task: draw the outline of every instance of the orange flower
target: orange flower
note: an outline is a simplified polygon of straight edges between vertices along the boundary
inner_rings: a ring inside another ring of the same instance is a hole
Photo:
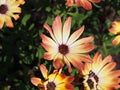
[[[19,13],[21,13],[21,8],[19,7],[20,5],[25,3],[25,1],[23,0],[16,0],[18,1],[14,0],[0,0],[0,28],[1,30],[5,22],[7,24],[5,25],[12,28],[13,27],[14,27],[13,23],[11,19],[12,16],[16,21],[19,17]]]
[[[91,2],[94,3],[98,3],[102,0],[67,0],[66,5],[69,6],[73,6],[74,2],[75,3],[79,6],[82,7],[87,10],[91,10],[92,9],[92,5]]]
[[[110,55],[108,56],[103,60],[102,59],[102,55],[98,53],[96,53],[93,59],[93,63],[85,63],[85,68],[81,71],[84,77],[84,79],[83,83],[84,83],[85,90],[115,90],[120,87],[119,82],[120,84],[120,77],[119,79],[120,74],[120,70],[112,70],[115,68],[116,64],[116,63],[112,61],[112,57]]]
[[[41,90],[73,90],[74,88],[72,84],[70,84],[74,79],[74,77],[70,76],[66,76],[65,74],[61,74],[61,73],[56,71],[49,75],[48,76],[48,71],[44,65],[42,64],[41,63],[40,68],[41,72],[44,78],[44,80],[40,79],[42,78],[32,77],[31,80],[32,84],[36,86]]]
[[[120,21],[116,21],[112,22],[112,28],[109,29],[109,33],[110,32],[114,34],[117,35],[113,41],[112,42],[113,45],[118,45],[120,42]]]
[[[40,35],[42,39],[42,43],[41,44],[45,49],[48,52],[44,53],[44,59],[51,60],[55,61],[53,63],[53,64],[56,69],[62,68],[64,65],[64,63],[66,63],[68,67],[68,71],[70,72],[72,71],[70,63],[75,67],[78,68],[82,68],[83,66],[82,62],[92,62],[90,56],[88,55],[82,54],[88,52],[94,49],[94,45],[89,43],[92,42],[94,38],[92,36],[80,39],[78,39],[81,34],[82,34],[84,30],[84,26],[82,26],[79,30],[75,31],[70,37],[71,20],[71,17],[68,17],[64,24],[63,29],[62,26],[61,20],[60,16],[57,16],[53,22],[52,27],[52,29],[50,28],[48,24],[44,24],[44,29],[45,27],[50,34],[51,36],[51,38],[43,34]]]

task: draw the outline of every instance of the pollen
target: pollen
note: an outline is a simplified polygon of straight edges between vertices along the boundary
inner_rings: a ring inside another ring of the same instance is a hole
[[[2,4],[1,6],[0,4],[0,14],[6,14],[6,13],[8,10],[8,6],[6,4]]]
[[[62,43],[59,47],[59,52],[64,55],[66,55],[69,51],[69,49],[67,45],[63,44]]]

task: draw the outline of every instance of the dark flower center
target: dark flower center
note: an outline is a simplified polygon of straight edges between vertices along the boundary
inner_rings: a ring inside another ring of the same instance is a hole
[[[98,76],[92,71],[90,71],[89,75],[87,76],[89,76],[87,81],[88,85],[90,88],[91,89],[97,88],[97,85],[99,80]],[[95,81],[95,82],[92,80],[93,78]],[[94,87],[95,85],[96,87]],[[99,89],[95,89],[97,90]]]
[[[59,52],[64,55],[66,55],[69,51],[69,49],[67,45],[63,44],[62,43],[59,47]]]
[[[54,82],[48,82],[47,86],[47,90],[55,90],[56,86]]]
[[[0,6],[0,14],[7,14],[5,13],[9,10],[8,9],[7,5],[3,4],[1,5]]]

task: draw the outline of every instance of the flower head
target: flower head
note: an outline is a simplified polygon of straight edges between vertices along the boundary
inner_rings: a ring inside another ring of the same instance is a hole
[[[120,70],[112,70],[115,68],[116,64],[116,63],[112,61],[112,57],[110,55],[108,56],[103,60],[102,59],[102,55],[98,53],[96,53],[93,59],[93,63],[89,64],[91,63],[85,63],[85,68],[81,71],[83,76],[84,76],[84,82],[83,80],[85,90],[115,90],[120,87],[119,82],[120,84],[120,77],[119,79],[120,74]]]
[[[112,42],[113,45],[118,45],[120,42],[120,21],[113,21],[112,24],[112,28],[109,29],[109,33],[110,32],[114,34],[117,35]]]
[[[16,0],[18,1],[14,0],[0,0],[0,28],[1,30],[5,22],[7,27],[12,27],[10,28],[14,27],[13,23],[11,19],[12,16],[16,21],[19,17],[19,13],[21,13],[21,8],[19,7],[20,5],[25,3],[25,1],[23,0]]]
[[[82,68],[83,66],[82,62],[92,62],[90,56],[88,55],[83,54],[87,52],[88,52],[94,49],[94,45],[89,42],[92,42],[94,38],[92,36],[80,39],[78,39],[81,34],[82,34],[84,30],[84,26],[83,26],[79,29],[76,31],[70,36],[71,21],[71,17],[68,17],[64,24],[63,29],[62,26],[61,20],[60,16],[57,16],[53,22],[52,27],[51,29],[48,24],[44,24],[44,29],[45,27],[50,34],[51,36],[51,38],[43,34],[40,35],[42,39],[42,43],[41,44],[45,49],[48,52],[44,53],[44,59],[51,60],[53,60],[53,64],[56,69],[59,69],[63,67],[64,65],[64,63],[66,63],[68,67],[68,71],[70,72],[72,71],[70,63],[75,67],[78,68]]]
[[[41,89],[39,90],[73,90],[74,88],[72,84],[70,84],[74,79],[75,78],[71,76],[67,76],[64,74],[60,73],[57,71],[53,72],[52,74],[48,75],[48,72],[46,68],[42,63],[40,66],[40,68],[41,72],[44,78],[44,80],[40,79],[42,78],[32,77],[31,80],[32,84],[38,87],[39,88]]]
[[[73,6],[74,2],[75,3],[79,6],[82,7],[87,10],[91,10],[92,9],[92,5],[91,2],[94,3],[98,3],[102,0],[67,0],[66,5],[69,6]]]

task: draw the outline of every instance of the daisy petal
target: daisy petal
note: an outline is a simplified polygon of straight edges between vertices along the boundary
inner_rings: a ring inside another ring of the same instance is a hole
[[[74,47],[79,45],[82,44],[88,43],[93,41],[94,39],[94,37],[92,36],[88,36],[90,37],[86,37],[78,40],[71,45],[71,47]]]
[[[70,55],[68,56],[67,57],[73,66],[79,69],[83,69],[83,65],[81,61],[78,57],[75,57],[78,55],[74,55],[74,58],[73,55]]]
[[[57,47],[57,44],[50,38],[43,34],[40,34],[41,39],[42,37],[42,42],[46,44],[50,43],[48,44],[54,47]]]
[[[39,86],[37,85],[42,84],[42,82],[40,78],[32,77],[31,80],[32,84],[36,86]]]
[[[57,16],[53,22],[52,26],[55,38],[56,38],[59,44],[63,43],[62,42],[62,28],[61,17],[59,16]]]
[[[6,26],[10,27],[11,28],[15,27],[14,26],[12,21],[10,17],[8,16],[6,16]]]
[[[74,2],[74,0],[67,0],[66,5],[69,6],[73,6]]]
[[[58,53],[46,52],[45,51],[43,58],[48,60],[52,60],[56,55]]]
[[[58,53],[55,57],[53,62],[53,66],[54,66],[56,70],[57,68],[57,70],[63,67],[64,66],[63,57],[62,55]]]
[[[70,48],[70,52],[73,53],[85,53],[93,50],[94,49],[94,45],[92,44],[86,43],[88,44],[84,44],[74,47]]]
[[[46,67],[42,64],[40,66],[40,70],[44,78],[47,79],[48,77],[48,71]]]
[[[118,45],[120,42],[120,35],[119,35],[117,36],[116,36],[112,42],[113,45]]]
[[[98,3],[102,1],[100,0],[89,0],[94,3]]]
[[[43,26],[50,34],[53,40],[55,40],[57,42],[52,31],[52,30],[48,24],[44,24],[44,26]]]
[[[91,10],[92,8],[92,7],[91,3],[87,0],[75,0],[78,6],[81,6],[87,10]]]
[[[84,26],[82,26],[79,30],[75,31],[70,37],[67,43],[68,44],[70,45],[76,41],[80,36],[83,32],[84,30]]]
[[[4,16],[3,18],[0,14],[0,28],[1,30],[4,24]]]
[[[70,33],[71,23],[71,19],[73,18],[69,17],[68,18],[65,22],[63,28],[63,43],[66,43],[68,39]]]
[[[57,53],[58,52],[57,47],[52,46],[49,44],[50,45],[42,43],[41,42],[41,46],[44,47],[45,50],[52,53]]]
[[[64,61],[66,64],[68,68],[68,71],[69,73],[72,72],[71,64],[70,63],[68,58],[66,57],[64,57]]]

